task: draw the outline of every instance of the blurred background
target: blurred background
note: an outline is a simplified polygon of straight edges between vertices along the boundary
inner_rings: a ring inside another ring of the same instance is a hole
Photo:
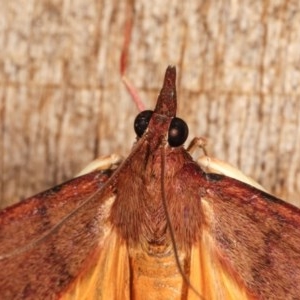
[[[69,179],[96,157],[113,153],[128,155],[135,139],[132,123],[138,111],[121,80],[120,57],[124,47],[124,42],[129,35],[126,75],[137,89],[147,108],[153,108],[168,63],[176,65],[178,77],[178,115],[189,123],[190,137],[199,136],[208,138],[207,149],[210,155],[236,166],[259,182],[272,193],[300,206],[300,2],[284,0],[269,1],[253,0],[194,0],[150,1],[146,0],[124,1],[90,0],[0,0],[0,207],[5,206]]]

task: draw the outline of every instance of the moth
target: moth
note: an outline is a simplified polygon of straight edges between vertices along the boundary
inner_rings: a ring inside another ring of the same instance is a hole
[[[254,187],[227,176],[205,172],[183,146],[188,134],[188,128],[185,122],[176,116],[176,68],[170,65],[166,71],[163,85],[154,110],[141,112],[137,117],[134,125],[138,138],[129,156],[124,160],[108,158],[107,167],[103,167],[88,174],[78,177],[3,210],[0,214],[0,299],[209,299],[300,299],[300,213],[299,209]]]

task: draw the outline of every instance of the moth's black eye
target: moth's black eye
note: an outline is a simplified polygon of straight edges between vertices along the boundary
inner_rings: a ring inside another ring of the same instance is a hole
[[[174,117],[176,118],[173,118],[170,124],[168,135],[168,142],[171,147],[177,147],[182,145],[186,140],[188,136],[188,127],[187,125],[182,119],[178,118]]]
[[[153,111],[149,110],[145,110],[138,114],[134,122],[134,129],[138,137],[141,137],[146,130],[153,113]]]

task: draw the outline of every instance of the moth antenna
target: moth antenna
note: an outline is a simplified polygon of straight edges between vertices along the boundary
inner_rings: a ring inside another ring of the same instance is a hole
[[[135,87],[126,76],[125,73],[127,68],[129,47],[131,39],[133,24],[133,17],[134,9],[132,1],[131,0],[129,4],[127,7],[127,11],[126,15],[128,16],[127,20],[125,21],[124,30],[124,41],[120,59],[120,71],[122,80],[127,90],[137,107],[139,112],[145,110],[145,106],[143,102],[139,96],[137,89]]]
[[[120,58],[120,72],[122,77],[123,77],[127,68],[128,56],[129,46],[131,39],[133,24],[133,17],[134,9],[132,1],[129,1],[129,3],[126,7],[126,13],[127,19],[125,20],[124,29],[124,38],[123,45]]]
[[[136,88],[134,86],[130,81],[124,74],[122,77],[122,80],[127,90],[137,107],[139,112],[143,111],[145,110],[145,106],[143,102],[140,98]]]
[[[69,213],[54,225],[47,231],[38,238],[26,244],[21,247],[14,250],[9,253],[1,255],[0,260],[15,256],[21,253],[26,252],[30,250],[34,247],[38,245],[48,238],[49,236],[55,232],[69,219],[79,210],[86,206],[89,202],[95,199],[95,196],[99,196],[101,190],[105,192],[106,188],[111,181],[109,179],[103,186],[97,190],[81,204]]]
[[[171,241],[172,246],[175,258],[176,264],[181,275],[184,281],[189,287],[200,299],[205,300],[205,298],[201,295],[199,293],[196,289],[191,283],[189,279],[184,272],[179,257],[176,245],[176,241],[174,232],[170,218],[167,205],[165,191],[164,187],[165,185],[165,148],[161,146],[161,192],[163,208],[165,213],[167,223],[167,227],[169,230]]]

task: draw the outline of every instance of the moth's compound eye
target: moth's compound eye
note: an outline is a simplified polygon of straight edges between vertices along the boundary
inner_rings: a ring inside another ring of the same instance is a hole
[[[145,110],[138,114],[134,122],[134,129],[138,137],[141,137],[146,130],[153,113],[153,111],[149,110]]]
[[[182,145],[186,140],[188,136],[188,132],[189,132],[187,124],[182,119],[174,117],[171,122],[168,133],[168,142],[171,147],[177,147]]]

